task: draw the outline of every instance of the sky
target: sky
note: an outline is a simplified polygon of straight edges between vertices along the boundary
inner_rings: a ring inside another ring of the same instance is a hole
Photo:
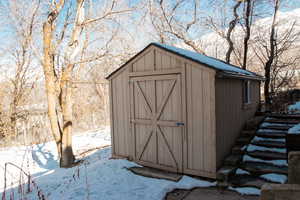
[[[4,8],[1,5],[10,1],[7,0],[0,1],[0,49],[9,47],[9,45],[14,46],[16,41],[13,36],[15,35],[14,29],[7,24],[9,17],[9,11]],[[134,26],[130,21],[123,20],[122,24],[124,32],[128,31],[128,37],[133,37],[137,47],[140,48],[144,47],[148,43],[154,40],[149,34],[150,30],[146,31],[150,25],[140,24],[137,30]],[[205,15],[213,15],[217,13],[216,9],[212,6],[211,1],[217,1],[222,2],[222,0],[199,0],[201,9],[205,11]],[[281,9],[281,11],[287,12],[300,7],[300,0],[285,0],[284,5]],[[209,31],[204,29],[200,30],[200,29],[196,27],[191,31],[197,36],[194,38],[199,38],[199,34],[202,35],[209,33]],[[94,7],[101,7],[101,4],[106,0],[93,0]],[[141,2],[147,2],[144,0],[129,0],[131,6]],[[143,15],[145,11],[139,11],[133,17],[137,19]],[[47,6],[44,6],[41,12],[43,13],[42,17],[45,17],[47,13]],[[76,0],[72,0],[71,6],[76,5]],[[187,18],[188,12],[187,10],[182,18]],[[227,12],[229,18],[232,17],[232,12]],[[265,7],[266,12],[268,12],[272,9]],[[41,35],[37,42],[41,43]],[[62,17],[67,13],[62,11]],[[0,65],[5,59],[1,58]],[[41,23],[39,29],[41,30],[42,25]],[[186,10],[190,9],[187,5]],[[231,7],[229,7],[229,11],[231,11]],[[175,3],[178,0],[174,0]],[[67,1],[67,2],[69,6],[69,1]],[[94,14],[98,16],[98,13]],[[1,57],[1,51],[0,54]]]

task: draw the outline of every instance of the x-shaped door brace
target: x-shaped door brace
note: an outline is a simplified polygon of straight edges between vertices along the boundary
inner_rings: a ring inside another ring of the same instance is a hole
[[[152,118],[148,120],[142,119],[136,119],[132,120],[132,122],[138,124],[150,125],[153,127],[150,129],[150,133],[149,136],[145,138],[142,144],[143,144],[143,148],[141,152],[140,152],[138,156],[138,160],[140,160],[144,152],[147,147],[154,132],[161,135],[163,139],[163,140],[166,145],[176,167],[178,168],[178,164],[173,153],[165,135],[162,130],[160,126],[162,126],[173,127],[178,126],[178,122],[166,121],[159,120],[168,101],[176,84],[177,79],[171,81],[173,82],[170,84],[165,96],[164,96],[162,101],[158,108],[158,112],[155,112],[155,109],[151,109],[150,103],[148,101],[145,94],[141,88],[139,83],[137,82],[139,81],[134,81],[134,85],[137,89],[139,93],[143,98],[142,98],[144,103],[143,104],[147,112],[151,117]]]

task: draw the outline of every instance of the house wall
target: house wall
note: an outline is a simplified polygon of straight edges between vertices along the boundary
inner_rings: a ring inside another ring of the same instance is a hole
[[[220,167],[225,156],[229,154],[246,121],[250,118],[253,117],[259,105],[260,99],[260,92],[259,81],[251,81],[251,92],[250,96],[251,100],[251,104],[244,108],[243,101],[243,80],[237,79],[216,78],[216,115],[217,151],[217,166]]]

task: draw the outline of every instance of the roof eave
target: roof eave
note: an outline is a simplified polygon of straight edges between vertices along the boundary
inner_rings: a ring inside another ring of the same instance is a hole
[[[247,79],[262,81],[266,80],[264,78],[264,77],[254,74],[253,76],[249,75],[245,75],[236,73],[232,73],[228,71],[222,71],[217,69],[213,66],[207,64],[191,58],[181,54],[179,54],[173,51],[156,44],[157,43],[150,43],[138,53],[111,73],[107,76],[106,75],[105,79],[110,80],[113,76],[114,74],[120,70],[130,62],[133,60],[143,52],[149,47],[152,45],[159,48],[174,54],[176,54],[182,57],[195,62],[199,64],[202,64],[213,69],[217,71],[219,77],[228,78]]]
[[[261,76],[257,75],[255,75],[253,76],[240,74],[227,72],[223,71],[217,71],[217,77],[220,78],[233,78],[247,80],[266,81],[265,80],[265,78]]]

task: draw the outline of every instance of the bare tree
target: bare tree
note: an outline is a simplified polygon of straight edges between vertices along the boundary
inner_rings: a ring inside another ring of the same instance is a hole
[[[38,25],[38,14],[40,6],[40,1],[38,0],[26,5],[22,2],[13,1],[1,2],[1,15],[6,17],[6,27],[15,33],[13,42],[5,47],[2,47],[5,53],[3,56],[9,61],[3,66],[9,73],[6,80],[9,82],[10,97],[9,95],[9,106],[2,110],[2,120],[6,119],[2,126],[6,135],[10,137],[15,137],[17,134],[17,120],[26,118],[26,113],[20,111],[20,107],[23,106],[28,99],[35,83],[35,75],[33,71],[35,65],[33,61],[33,54],[31,46],[32,39],[35,34],[35,29]],[[23,15],[24,8],[26,8],[27,15]]]
[[[92,5],[90,1],[82,0],[77,0],[75,12],[75,17],[72,23],[68,21],[72,13],[72,5],[67,8],[65,0],[51,3],[49,15],[43,25],[43,41],[44,47],[43,58],[43,66],[45,78],[48,104],[48,114],[50,121],[52,133],[55,139],[60,157],[60,167],[70,167],[74,162],[74,156],[72,148],[73,107],[72,86],[74,75],[74,70],[77,65],[84,66],[79,64],[88,63],[100,59],[108,54],[109,44],[112,40],[114,35],[108,38],[101,38],[102,43],[105,48],[104,52],[97,53],[91,56],[80,56],[86,55],[88,39],[87,34],[92,34],[84,31],[87,28],[92,24],[107,20],[111,20],[113,16],[132,11],[129,7],[125,9],[118,6],[117,1],[105,1],[100,15],[90,18],[86,14],[87,7]],[[67,12],[65,16],[64,28],[61,30],[56,26],[59,22],[58,18],[62,16],[63,10]],[[65,49],[61,48],[64,40],[67,44]],[[54,37],[57,31],[61,32],[58,38]],[[63,51],[65,52],[62,57],[59,53]],[[70,34],[67,39],[66,34]],[[72,27],[68,26],[72,24]]]
[[[271,31],[270,38],[269,43],[270,41],[270,50],[266,50],[268,51],[268,56],[267,61],[265,64],[265,76],[266,80],[265,81],[264,88],[265,102],[268,107],[271,103],[271,99],[269,87],[270,87],[271,75],[271,70],[275,56],[276,56],[275,47],[276,49],[276,24],[277,16],[280,4],[280,0],[275,0],[274,11],[271,27]]]
[[[198,29],[205,26],[200,26],[200,14],[199,16],[200,9],[198,0],[188,1],[190,0],[179,0],[175,1],[161,0],[162,1],[148,0],[148,6],[150,17],[150,19],[154,29],[158,35],[160,42],[165,43],[172,43],[175,41],[179,41],[195,51],[200,53],[205,54],[205,53],[199,39],[192,35],[195,33],[195,29]],[[185,14],[188,18],[183,19],[181,16]],[[186,7],[188,7],[188,13],[183,13],[187,11]]]
[[[273,0],[273,15],[271,18],[270,26],[266,23],[257,25],[258,26],[254,28],[261,30],[254,37],[252,43],[252,49],[263,68],[262,72],[264,73],[266,79],[264,83],[264,95],[267,108],[269,108],[272,102],[272,97],[281,90],[289,86],[292,86],[295,73],[295,69],[299,66],[299,60],[300,56],[296,53],[299,49],[299,38],[300,34],[299,29],[299,25],[296,19],[287,21],[283,21],[278,17],[278,13],[282,2],[279,0]]]

